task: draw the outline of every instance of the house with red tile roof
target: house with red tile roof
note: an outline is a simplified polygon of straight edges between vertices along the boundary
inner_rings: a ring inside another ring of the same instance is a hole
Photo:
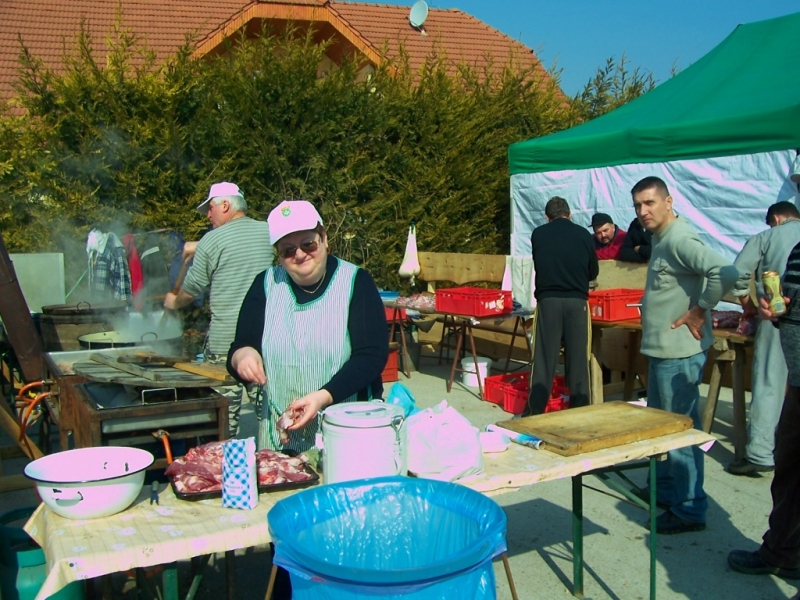
[[[18,59],[23,45],[47,66],[58,71],[64,54],[71,51],[81,27],[90,35],[101,62],[106,40],[119,16],[123,27],[162,59],[173,53],[189,39],[198,58],[226,51],[241,34],[256,36],[267,26],[275,29],[290,23],[301,32],[312,26],[316,39],[329,41],[324,68],[334,68],[349,54],[363,59],[365,73],[387,60],[397,59],[404,50],[411,70],[419,69],[428,57],[435,55],[446,58],[453,65],[463,62],[482,70],[498,71],[509,64],[532,71],[545,84],[549,82],[549,76],[531,49],[460,10],[431,8],[423,27],[413,27],[409,21],[409,6],[317,0],[1,0],[0,5],[0,98],[11,98],[19,64]]]

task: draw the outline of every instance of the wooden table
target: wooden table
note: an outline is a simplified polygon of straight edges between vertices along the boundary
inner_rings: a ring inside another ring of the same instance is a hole
[[[523,336],[530,351],[530,345],[524,325],[525,320],[531,318],[534,313],[527,311],[519,311],[483,317],[475,317],[443,312],[428,308],[417,308],[386,300],[383,305],[394,310],[393,316],[390,320],[390,341],[393,337],[396,323],[400,328],[405,364],[408,364],[408,352],[404,333],[402,331],[402,319],[399,312],[403,309],[416,311],[421,314],[441,316],[443,325],[443,330],[440,345],[439,359],[441,363],[444,346],[444,339],[448,331],[454,331],[456,335],[456,344],[453,362],[447,384],[447,393],[451,391],[456,372],[464,371],[459,365],[459,360],[468,340],[470,351],[474,361],[475,374],[479,374],[478,359],[473,332],[476,329],[511,335],[505,364],[504,373],[508,372],[511,357],[517,336]],[[500,328],[498,324],[510,319],[514,319],[513,328],[509,330]],[[481,378],[477,377],[480,397],[483,397],[483,387]],[[409,378],[411,373],[406,373]]]
[[[572,479],[573,549],[573,596],[583,598],[583,497],[584,477],[590,475],[598,476],[632,503],[650,510],[650,530],[655,532],[656,510],[656,462],[670,450],[697,445],[711,445],[715,439],[704,432],[692,429],[681,432],[572,456],[561,456],[545,450],[535,450],[512,443],[509,449],[502,453],[484,455],[484,472],[461,483],[490,496],[515,491],[525,486],[568,477]],[[648,478],[650,491],[649,506],[631,493],[630,488],[610,479],[609,474],[644,467],[650,468]],[[656,533],[650,534],[650,599],[656,600]]]
[[[721,381],[727,368],[731,365],[733,403],[733,438],[736,460],[744,458],[747,440],[746,423],[745,378],[746,351],[754,345],[754,336],[746,336],[740,335],[729,329],[713,329],[714,341],[709,354],[714,359],[707,397],[701,416],[703,431],[710,432],[713,423],[721,386]],[[633,386],[635,377],[634,364],[639,352],[642,328],[641,321],[637,320],[612,322],[592,321],[592,350],[590,360],[591,390],[590,399],[592,404],[602,403],[604,399],[602,372],[600,364],[602,332],[607,329],[622,329],[628,333],[628,351],[626,359],[625,382],[623,400],[629,400],[633,392]]]
[[[145,491],[129,509],[106,518],[84,521],[64,519],[41,504],[24,528],[43,548],[47,559],[48,573],[36,599],[43,600],[73,581],[89,579],[121,571],[163,564],[170,565],[164,572],[164,600],[178,600],[176,561],[219,552],[229,555],[233,550],[266,544],[271,541],[266,516],[276,502],[296,491],[292,490],[260,495],[257,507],[249,511],[222,508],[220,499],[191,502],[180,501],[168,488],[160,493],[160,505],[149,505]],[[670,450],[713,442],[714,438],[703,432],[691,430],[569,457],[512,444],[504,453],[484,455],[484,472],[459,483],[490,496],[511,492],[528,485],[570,477],[573,485],[574,592],[579,597],[583,588],[583,521],[582,476],[630,466],[633,460],[650,459],[652,521],[655,517],[655,459]],[[654,584],[655,536],[651,536],[651,588]]]

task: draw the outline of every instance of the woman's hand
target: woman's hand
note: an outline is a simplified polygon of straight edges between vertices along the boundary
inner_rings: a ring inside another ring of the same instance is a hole
[[[303,409],[302,415],[287,429],[296,430],[305,427],[312,419],[316,418],[319,411],[334,403],[331,395],[328,391],[323,389],[308,394],[296,400],[289,406],[294,409]]]
[[[245,347],[237,350],[231,357],[231,365],[238,374],[243,380],[261,385],[266,384],[266,377],[263,365],[263,361],[259,352],[254,347]]]

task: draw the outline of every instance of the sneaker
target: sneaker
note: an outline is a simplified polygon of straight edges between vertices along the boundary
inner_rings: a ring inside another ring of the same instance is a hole
[[[800,567],[789,569],[774,566],[766,562],[757,551],[753,552],[749,552],[741,550],[733,550],[728,555],[728,564],[736,571],[747,574],[760,575],[775,575],[781,578],[788,579],[800,579]]]
[[[667,510],[656,518],[656,530],[657,534],[667,535],[691,532],[697,532],[705,530],[706,526],[706,522],[698,522],[688,521],[681,518],[674,514],[671,510]],[[649,522],[647,526],[649,529]]]
[[[770,472],[774,471],[774,465],[762,465],[752,462],[746,458],[737,460],[728,465],[726,471],[731,474],[739,476],[743,475],[754,476],[760,473]]]

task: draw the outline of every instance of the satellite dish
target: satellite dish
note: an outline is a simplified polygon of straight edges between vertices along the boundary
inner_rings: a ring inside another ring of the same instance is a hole
[[[428,6],[424,0],[418,0],[411,8],[409,16],[409,21],[412,27],[417,28],[417,29],[422,27],[426,20],[428,15]]]

